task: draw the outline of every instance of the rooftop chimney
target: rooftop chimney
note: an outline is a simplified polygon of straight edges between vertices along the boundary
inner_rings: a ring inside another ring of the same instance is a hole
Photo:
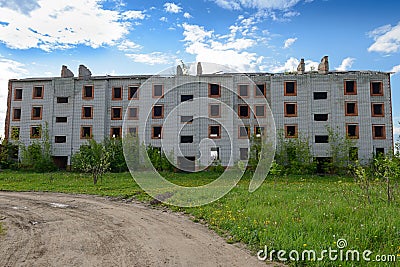
[[[328,56],[324,56],[321,60],[321,62],[318,67],[318,73],[323,74],[327,74],[329,71],[329,67]]]
[[[298,65],[297,69],[297,73],[300,74],[304,74],[305,70],[305,63],[303,58],[302,58],[299,65]]]
[[[197,67],[197,76],[198,76],[202,75],[202,71],[203,73],[201,62],[198,62]]]
[[[61,78],[69,78],[74,77],[74,73],[73,75],[72,71],[69,70],[67,66],[63,65],[62,64],[61,74]]]
[[[84,65],[80,65],[79,68],[79,79],[90,79],[92,74],[90,70],[85,66]]]

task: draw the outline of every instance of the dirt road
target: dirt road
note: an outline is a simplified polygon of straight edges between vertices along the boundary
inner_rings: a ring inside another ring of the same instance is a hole
[[[0,266],[192,266],[267,266],[263,263],[258,261],[257,257],[233,245],[228,244],[221,238],[201,224],[197,224],[189,220],[186,216],[159,209],[154,209],[143,204],[134,202],[126,203],[99,197],[80,195],[71,195],[52,193],[24,193],[0,192],[0,219],[6,230],[6,235],[0,236]]]

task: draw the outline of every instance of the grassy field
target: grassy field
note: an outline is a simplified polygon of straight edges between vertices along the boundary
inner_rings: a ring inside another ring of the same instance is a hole
[[[193,215],[194,220],[203,222],[216,231],[227,238],[228,242],[241,242],[246,244],[254,253],[267,246],[269,250],[282,250],[291,251],[316,250],[317,258],[323,249],[337,249],[337,241],[344,238],[347,242],[347,249],[362,251],[372,250],[371,259],[375,259],[375,255],[395,255],[400,263],[400,205],[398,201],[389,205],[383,200],[376,198],[371,204],[367,204],[359,198],[362,193],[350,178],[309,176],[268,177],[262,186],[252,194],[248,192],[249,177],[247,174],[230,193],[216,202],[197,208],[181,208],[171,207],[172,209],[186,212]],[[91,177],[85,174],[65,173],[41,174],[4,171],[0,175],[0,190],[27,191],[44,191],[93,194],[128,198],[133,196],[139,200],[146,201],[151,200],[137,185],[128,173],[116,174],[106,174],[96,187],[92,183]],[[167,178],[174,183],[189,186],[193,186],[208,183],[219,175],[212,173],[199,173],[197,174],[166,174]],[[319,262],[305,261],[296,266],[363,266],[367,263],[347,262]],[[381,263],[373,266],[386,266]],[[392,263],[387,266],[396,266]]]

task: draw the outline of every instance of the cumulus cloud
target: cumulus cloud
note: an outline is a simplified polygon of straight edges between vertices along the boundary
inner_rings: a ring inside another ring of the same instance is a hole
[[[336,68],[337,71],[346,71],[350,68],[351,68],[355,60],[354,58],[348,57],[344,59],[343,60],[341,64],[341,65]]]
[[[32,11],[40,7],[40,5],[36,2],[38,1],[30,0],[0,0],[0,8],[6,8],[11,9],[23,14],[28,14]]]
[[[12,60],[4,58],[0,55],[0,89],[1,87],[0,94],[0,136],[2,136],[4,132],[4,125],[7,106],[8,86],[8,80],[10,79],[19,78],[28,74],[28,72],[25,68],[25,65],[19,62]]]
[[[269,67],[269,71],[275,73],[293,72],[297,71],[297,68],[300,62],[297,58],[291,57],[283,64],[279,65],[277,65]],[[317,70],[318,68],[319,63],[311,60],[305,60],[305,67],[306,71],[310,71]]]
[[[164,6],[166,12],[171,13],[178,13],[182,11],[182,7],[181,7],[174,3],[165,3]]]
[[[370,38],[373,38],[375,42],[368,48],[369,53],[370,52],[392,53],[399,52],[400,47],[400,23],[395,26],[385,25],[375,29],[367,34]]]
[[[254,71],[264,58],[254,53],[244,51],[254,46],[257,42],[253,39],[243,37],[239,38],[235,37],[238,30],[237,28],[231,30],[231,34],[227,36],[214,35],[214,31],[208,31],[201,26],[184,23],[182,24],[185,47],[185,51],[188,53],[196,56],[196,61],[215,63],[228,66],[238,71]]]
[[[187,12],[186,12],[183,14],[184,18],[188,19],[192,18],[191,14]]]
[[[239,10],[245,8],[249,8],[263,10],[267,9],[271,10],[273,9],[282,10],[286,10],[294,6],[301,1],[299,0],[271,0],[267,1],[263,0],[211,0],[213,1],[218,5],[223,8],[233,10]]]
[[[293,45],[297,40],[297,38],[288,38],[286,41],[285,39],[284,46],[283,48],[286,49]]]
[[[175,63],[176,59],[176,57],[175,56],[160,52],[154,52],[150,53],[134,53],[126,54],[127,57],[131,58],[134,62],[141,63],[149,65],[154,65],[161,64],[168,65]]]
[[[121,42],[117,47],[120,51],[128,52],[129,51],[136,51],[142,49],[142,46],[132,41],[128,40],[125,40]]]
[[[390,72],[394,72],[392,73],[396,74],[400,73],[400,65],[397,65],[393,67]]]
[[[105,45],[113,45],[127,34],[132,27],[131,20],[137,20],[144,19],[145,15],[140,11],[133,11],[133,10],[122,12],[104,9],[101,4],[102,0],[60,0],[56,1],[48,0],[37,0],[33,9],[26,5],[23,10],[17,8],[13,8],[14,4],[3,4],[10,1],[2,1],[0,8],[1,19],[0,30],[0,41],[9,47],[15,49],[21,49],[38,48],[47,51],[70,48],[75,46],[81,44],[95,48]],[[24,13],[25,8],[29,10],[29,14]],[[11,1],[11,3],[16,3],[16,1]]]

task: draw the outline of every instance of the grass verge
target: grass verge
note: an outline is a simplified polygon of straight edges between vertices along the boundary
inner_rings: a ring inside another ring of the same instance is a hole
[[[323,249],[337,249],[337,241],[342,238],[347,241],[346,249],[357,250],[361,253],[365,250],[370,250],[374,253],[369,257],[374,260],[377,255],[394,255],[400,263],[400,202],[395,202],[390,205],[379,199],[370,204],[360,201],[357,187],[351,179],[338,177],[296,176],[268,178],[260,188],[252,194],[248,192],[250,176],[246,175],[231,192],[216,202],[198,208],[185,208],[169,207],[172,209],[186,212],[194,216],[194,220],[204,222],[220,234],[225,236],[229,242],[241,242],[246,244],[255,252],[267,246],[269,251],[276,250],[296,251],[315,250],[318,257]],[[105,175],[98,185],[94,187],[90,175],[63,172],[50,174],[44,174],[13,172],[2,172],[0,176],[0,190],[25,191],[43,191],[90,194],[119,197],[133,197],[146,201],[150,199],[138,186],[128,173]],[[208,183],[219,175],[212,173],[182,174],[168,173],[167,178],[172,182],[187,186],[194,186]],[[326,260],[321,262],[306,261],[300,263],[286,262],[298,266],[352,266],[361,262],[330,262]],[[381,262],[378,266],[386,266]],[[350,198],[348,192],[353,192]]]

